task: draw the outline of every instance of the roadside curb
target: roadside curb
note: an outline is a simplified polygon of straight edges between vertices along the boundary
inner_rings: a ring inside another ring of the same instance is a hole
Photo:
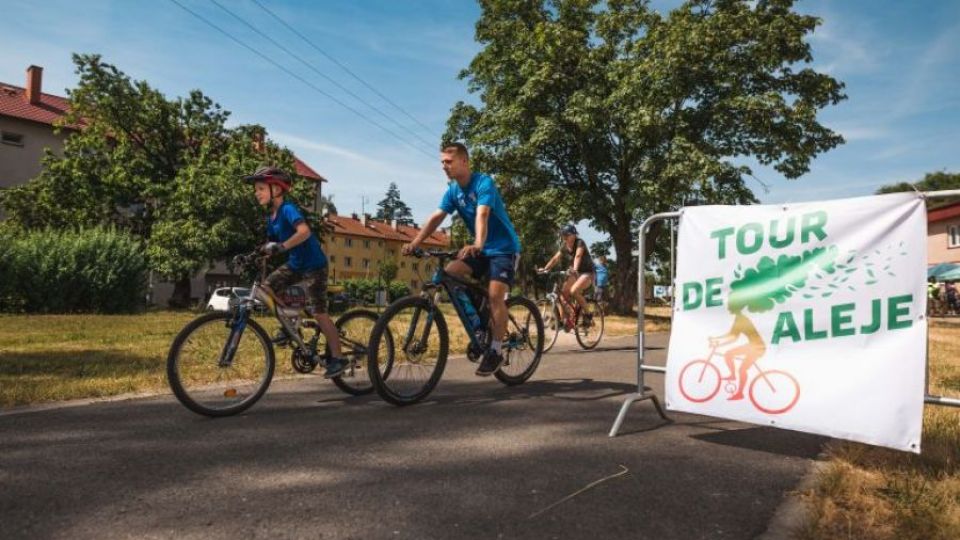
[[[795,538],[796,532],[808,514],[807,505],[800,499],[800,494],[815,487],[818,475],[827,465],[826,457],[822,453],[811,464],[808,471],[793,490],[787,492],[783,500],[777,508],[765,532],[755,538],[758,540],[779,540]]]

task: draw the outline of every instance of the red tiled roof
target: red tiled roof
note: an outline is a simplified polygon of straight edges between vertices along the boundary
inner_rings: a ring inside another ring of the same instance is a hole
[[[6,83],[0,82],[0,116],[8,116],[53,126],[55,122],[69,112],[69,100],[63,97],[41,93],[41,102],[36,105],[30,104],[26,98],[26,89]],[[294,156],[296,173],[302,177],[316,181],[327,182],[327,180],[300,159]],[[77,129],[83,126],[69,125],[70,128]]]
[[[69,112],[69,101],[63,97],[42,93],[40,103],[36,105],[27,102],[26,92],[24,88],[0,82],[0,115],[8,116],[49,125],[53,125],[55,121],[59,119]]]
[[[302,177],[322,182],[327,182],[327,180],[320,175],[305,163],[295,156],[294,155],[296,173]]]
[[[931,223],[948,219],[960,216],[960,201],[952,203],[928,211],[928,223]]]
[[[334,227],[334,234],[341,234],[373,238],[405,242],[409,242],[419,233],[419,229],[408,226],[398,225],[398,229],[394,230],[390,224],[378,220],[368,219],[365,226],[360,219],[355,219],[349,216],[331,215],[327,219]],[[441,231],[436,231],[424,241],[423,245],[435,247],[448,247],[450,240],[448,235]]]

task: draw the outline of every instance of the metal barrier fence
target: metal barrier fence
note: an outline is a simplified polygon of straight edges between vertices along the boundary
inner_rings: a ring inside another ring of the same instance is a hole
[[[651,401],[662,418],[669,420],[659,399],[644,383],[644,372],[650,372],[666,374],[666,367],[648,365],[644,364],[645,354],[645,291],[644,270],[646,263],[646,236],[653,224],[666,220],[679,220],[682,211],[655,214],[646,219],[641,226],[638,236],[638,335],[637,358],[637,391],[627,396],[617,416],[609,433],[609,437],[615,437],[618,433],[629,409],[632,404],[639,401]],[[929,391],[929,337],[926,361],[926,382],[924,402],[928,404],[955,407],[960,407],[960,398],[931,395]],[[930,192],[919,192],[922,198],[931,199],[960,197],[960,190],[945,190]],[[671,279],[676,272],[671,263]],[[674,285],[672,278],[670,285]],[[673,238],[671,233],[671,243]]]

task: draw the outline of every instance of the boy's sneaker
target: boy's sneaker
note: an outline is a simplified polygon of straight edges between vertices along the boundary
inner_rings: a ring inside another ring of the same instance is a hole
[[[326,365],[326,370],[324,374],[324,378],[330,379],[338,377],[342,375],[348,363],[346,359],[340,358],[330,358]]]
[[[504,361],[503,356],[491,349],[486,351],[486,352],[475,373],[477,376],[489,376],[496,372],[500,368]]]

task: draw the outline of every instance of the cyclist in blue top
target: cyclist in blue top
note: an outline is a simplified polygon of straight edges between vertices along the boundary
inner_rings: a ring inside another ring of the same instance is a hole
[[[254,184],[255,194],[258,204],[269,208],[270,213],[266,221],[267,242],[260,250],[267,255],[289,252],[288,261],[268,276],[262,285],[276,296],[291,285],[303,281],[307,284],[308,294],[312,302],[312,312],[331,349],[331,357],[327,364],[325,378],[334,378],[341,375],[346,365],[346,360],[342,358],[338,332],[327,312],[327,288],[328,270],[327,259],[320,246],[319,240],[311,231],[301,212],[293,202],[286,200],[284,196],[292,187],[292,180],[283,170],[269,166],[259,168],[254,174],[244,177],[245,181]]]
[[[600,255],[595,265],[595,277],[596,299],[598,302],[603,300],[604,293],[608,285],[609,279],[607,264],[607,259],[605,255]]]
[[[475,372],[478,376],[492,375],[502,364],[502,336],[506,334],[507,318],[506,298],[513,283],[520,252],[520,242],[493,179],[487,174],[471,171],[468,150],[461,142],[444,145],[441,152],[441,165],[451,182],[437,210],[426,221],[416,238],[401,251],[408,255],[438,228],[447,216],[455,211],[460,216],[475,239],[473,244],[462,247],[457,260],[450,262],[446,268],[447,273],[462,277],[489,278],[488,293],[493,337],[490,347]]]

